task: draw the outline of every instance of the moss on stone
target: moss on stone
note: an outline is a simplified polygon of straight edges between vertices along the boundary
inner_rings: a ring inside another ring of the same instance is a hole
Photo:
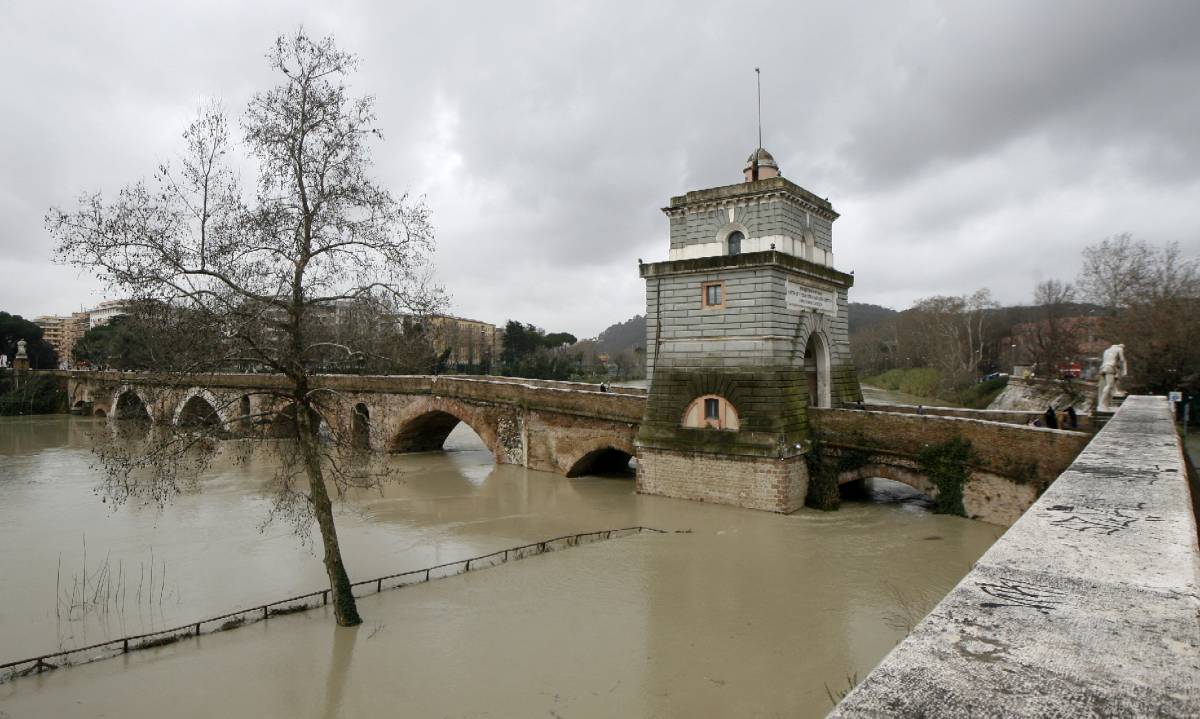
[[[938,489],[938,495],[936,499],[936,511],[940,513],[966,516],[963,500],[964,491],[970,472],[968,465],[971,461],[974,454],[969,440],[961,437],[955,437],[947,441],[934,445],[927,445],[918,452],[918,462],[920,469]]]

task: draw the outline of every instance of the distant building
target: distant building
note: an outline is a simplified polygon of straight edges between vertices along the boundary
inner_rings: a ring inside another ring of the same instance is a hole
[[[106,324],[116,317],[129,314],[130,301],[126,300],[110,300],[101,303],[94,308],[88,311],[89,319],[89,327],[94,327]]]
[[[486,371],[491,371],[491,365],[499,355],[498,331],[495,325],[482,321],[446,315],[432,315],[428,321],[431,328],[434,348],[439,357],[448,350],[447,363],[450,367],[464,369],[469,367],[482,368]]]
[[[74,366],[72,355],[75,345],[88,329],[109,323],[115,317],[129,314],[129,300],[109,300],[101,303],[94,308],[65,315],[49,315],[37,317],[32,321],[43,329],[43,339],[53,346],[59,357],[60,367],[69,368]]]
[[[59,316],[43,316],[33,319],[34,323],[43,329],[43,339],[53,347],[58,354],[60,367],[67,368],[73,366],[72,353],[75,345],[89,327],[89,313],[85,311]]]

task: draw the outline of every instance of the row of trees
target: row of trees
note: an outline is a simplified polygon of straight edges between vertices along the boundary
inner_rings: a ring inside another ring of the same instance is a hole
[[[605,333],[624,330],[627,324],[641,324],[640,337],[644,337],[644,319],[635,318],[625,323],[611,327],[595,339],[580,340],[568,333],[548,333],[532,325],[510,320],[505,327],[501,359],[504,375],[530,378],[563,380],[574,379],[591,380],[611,378],[626,379],[639,379],[645,377],[645,356],[640,347],[614,347],[606,339]]]
[[[1177,243],[1155,246],[1122,233],[1085,249],[1078,284],[1085,296],[1103,305],[1109,312],[1104,324],[1105,337],[1113,342],[1124,344],[1131,375],[1130,387],[1142,391],[1160,393],[1182,390],[1192,394],[1200,391],[1200,262],[1194,257],[1185,256]]]
[[[44,330],[36,324],[18,315],[0,311],[0,354],[6,355],[10,367],[16,354],[18,341],[26,340],[26,353],[29,358],[31,367],[35,369],[56,369],[58,365],[58,356],[53,346],[44,339]]]
[[[0,415],[37,414],[61,411],[65,405],[65,394],[61,388],[61,383],[55,378],[32,376],[18,382],[13,371],[0,371]],[[17,342],[23,339],[26,343],[26,353],[33,369],[55,369],[59,365],[56,351],[44,338],[44,331],[40,326],[20,316],[0,311],[0,354],[6,355],[10,368],[17,351]]]
[[[1151,392],[1200,386],[1200,272],[1195,258],[1185,257],[1176,243],[1156,247],[1125,234],[1107,238],[1083,251],[1083,266],[1074,284],[1057,279],[1043,280],[1034,289],[1032,306],[1001,308],[985,288],[966,296],[936,296],[918,300],[908,311],[879,315],[865,327],[852,332],[852,350],[859,368],[867,375],[895,368],[930,367],[938,369],[944,392],[966,386],[987,373],[1008,369],[1007,362],[1032,362],[1043,376],[1056,376],[1061,364],[1079,359],[1089,339],[1124,344],[1137,387]],[[1022,356],[1013,356],[1013,348],[1018,346]]]

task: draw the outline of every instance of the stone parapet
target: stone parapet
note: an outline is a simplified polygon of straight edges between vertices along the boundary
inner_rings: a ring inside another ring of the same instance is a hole
[[[832,713],[833,717],[1200,716],[1200,553],[1184,458],[1168,403],[1163,397],[1130,397],[1106,426],[1046,492],[978,562],[975,567]]]
[[[876,411],[966,418],[1022,425],[1026,425],[1043,417],[1044,410],[976,409],[919,405],[867,403],[862,408],[871,411]],[[1077,431],[1091,431],[1093,427],[1092,415],[1080,413],[1077,416]]]

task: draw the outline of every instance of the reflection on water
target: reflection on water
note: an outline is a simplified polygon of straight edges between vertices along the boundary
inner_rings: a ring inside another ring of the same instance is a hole
[[[564,477],[496,464],[471,432],[461,425],[447,442],[451,451],[390,457],[401,478],[380,491],[353,495],[338,517],[345,560],[355,580],[455,560],[539,539],[582,531],[636,525],[692,530],[690,534],[636,537],[591,545],[362,600],[366,624],[355,630],[337,630],[322,612],[305,613],[179,645],[0,685],[0,702],[14,715],[275,715],[313,716],[395,714],[399,696],[410,715],[566,715],[686,716],[821,715],[829,709],[824,686],[844,686],[846,675],[864,676],[904,634],[900,615],[924,612],[959,579],[1000,532],[996,527],[935,514],[906,499],[886,484],[867,482],[872,503],[846,502],[838,513],[802,510],[790,516],[636,495],[630,478]],[[302,546],[286,525],[258,529],[270,505],[262,490],[274,469],[270,456],[251,455],[245,464],[218,462],[201,481],[202,493],[182,496],[165,508],[125,506],[115,510],[95,496],[87,418],[43,417],[0,422],[0,662],[193,620],[319,588],[326,583],[318,549]],[[65,621],[54,600],[63,580],[82,573],[84,540],[90,572],[105,562],[127,578],[154,557],[155,583],[168,588],[162,601],[125,604],[81,621]]]

